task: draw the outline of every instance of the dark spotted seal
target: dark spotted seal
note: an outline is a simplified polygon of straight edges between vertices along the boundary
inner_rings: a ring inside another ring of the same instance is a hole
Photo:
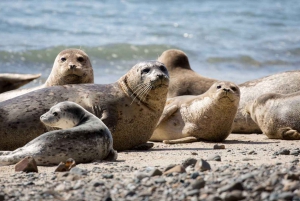
[[[39,78],[42,75],[40,74],[21,74],[5,73],[1,73],[0,76],[0,93],[16,89],[30,82],[35,79]]]
[[[24,146],[13,151],[8,151],[0,152],[0,165],[7,165],[14,164],[28,156],[32,156],[36,161],[38,165],[56,165],[63,161],[67,160],[69,158],[73,158],[78,163],[92,162],[94,160],[104,160],[102,159],[115,160],[117,157],[117,152],[113,150],[113,141],[111,133],[103,122],[98,118],[77,104],[69,101],[65,101],[54,106],[46,113],[39,118],[46,125],[52,127],[61,128],[64,130],[56,130],[45,133],[32,140]]]
[[[13,150],[24,145],[36,137],[47,131],[46,127],[41,123],[37,121],[41,115],[47,111],[56,103],[64,101],[71,101],[80,105],[101,119],[108,127],[112,134],[114,142],[114,149],[119,151],[122,150],[135,148],[144,144],[149,140],[162,113],[167,97],[169,79],[167,69],[162,63],[155,61],[150,61],[146,62],[141,62],[136,65],[116,82],[111,84],[87,84],[67,85],[50,87],[38,90],[0,103],[0,150]]]
[[[230,82],[217,82],[212,85],[208,91],[201,95],[195,96],[192,95],[180,96],[168,99],[164,111],[154,132],[150,140],[155,141],[162,141],[166,143],[179,143],[196,141],[200,140],[217,141],[222,141],[227,138],[231,131],[233,121],[237,111],[240,97],[240,92],[238,86]]]
[[[91,63],[87,54],[83,51],[79,49],[66,49],[59,53],[56,58],[51,72],[48,78],[44,84],[40,86],[26,89],[15,90],[4,93],[0,95],[0,101],[4,101],[29,92],[43,88],[58,85],[75,84],[94,83],[94,79],[93,70]]]

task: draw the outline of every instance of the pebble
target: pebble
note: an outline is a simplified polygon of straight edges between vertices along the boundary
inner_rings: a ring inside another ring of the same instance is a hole
[[[194,158],[189,158],[187,159],[182,162],[182,166],[186,168],[189,166],[194,166],[196,164],[197,160]]]
[[[172,173],[182,173],[186,172],[184,167],[182,165],[179,165],[175,166],[162,174],[166,175]]]
[[[281,155],[289,155],[290,154],[290,150],[286,149],[281,149],[278,153]]]
[[[205,183],[204,179],[200,178],[196,180],[191,184],[191,188],[194,189],[200,189],[205,187]]]
[[[215,144],[213,147],[213,149],[225,149],[225,145],[221,145]]]
[[[233,182],[220,188],[218,188],[218,192],[220,193],[228,191],[239,190],[244,190],[243,184],[240,182]]]
[[[71,173],[82,176],[85,175],[87,175],[88,172],[86,172],[88,171],[77,167],[75,167],[71,169],[70,172]]]
[[[214,154],[209,156],[208,155],[207,161],[221,161],[221,156],[219,155]]]
[[[25,158],[18,162],[15,166],[15,171],[18,172],[20,171],[28,173],[30,172],[34,172],[38,173],[38,168],[36,164],[36,162],[33,157],[29,156]]]
[[[202,159],[201,159],[199,160],[198,160],[195,166],[195,170],[200,171],[204,171],[211,170],[211,168],[210,164],[206,161]]]

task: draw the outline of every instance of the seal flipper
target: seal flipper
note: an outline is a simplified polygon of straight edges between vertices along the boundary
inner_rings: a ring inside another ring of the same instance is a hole
[[[281,135],[281,139],[286,140],[300,140],[300,133],[296,130],[293,129],[289,127],[285,127],[287,128],[283,128],[279,130],[279,131]]]
[[[158,122],[156,127],[164,121],[178,110],[178,106],[176,105],[170,105],[172,106],[167,106],[164,110]]]
[[[193,137],[186,137],[182,138],[173,140],[163,140],[163,143],[167,144],[171,144],[186,143],[197,142],[198,140],[197,138]]]
[[[111,161],[115,161],[116,160],[118,155],[117,151],[116,151],[112,149],[111,149],[109,153],[105,159],[103,160]]]

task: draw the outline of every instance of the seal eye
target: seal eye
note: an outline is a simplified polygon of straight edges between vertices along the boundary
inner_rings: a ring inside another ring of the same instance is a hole
[[[218,84],[217,89],[220,89],[221,87],[221,85],[219,85]]]
[[[57,116],[59,114],[57,112],[53,112],[53,116]]]
[[[67,58],[63,57],[60,59],[62,62],[66,61],[66,59]]]
[[[84,60],[84,58],[82,57],[78,57],[77,60],[79,62],[83,62]]]
[[[231,87],[232,90],[235,91],[237,90],[236,87]]]
[[[146,68],[142,70],[142,73],[149,73],[150,72],[150,68]]]
[[[166,68],[164,66],[160,66],[159,68],[162,72],[166,72]]]

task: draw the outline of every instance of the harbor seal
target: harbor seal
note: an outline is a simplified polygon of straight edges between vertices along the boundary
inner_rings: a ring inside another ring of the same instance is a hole
[[[169,144],[174,143],[192,142],[200,140],[217,141],[222,141],[227,138],[231,131],[233,121],[237,111],[240,97],[240,92],[238,86],[230,82],[221,81],[213,84],[208,91],[201,95],[195,96],[192,95],[180,96],[168,99],[165,108],[154,132],[150,139],[152,141],[162,141]]]
[[[147,142],[150,138],[161,115],[166,101],[168,89],[169,78],[167,69],[162,63],[155,61],[139,62],[115,83],[109,84],[84,84],[55,86],[42,89],[32,92],[23,95],[0,103],[0,150],[13,150],[24,145],[36,137],[48,131],[42,123],[36,121],[41,115],[47,111],[56,103],[64,101],[71,101],[77,103],[90,112],[94,114],[103,121],[110,130],[112,134],[114,142],[114,149],[118,151],[135,148]]]
[[[69,101],[65,101],[57,104],[50,109],[47,113],[43,114],[40,118],[41,122],[50,127],[62,128],[64,130],[56,130],[45,133],[32,140],[24,146],[13,151],[6,151],[0,152],[0,165],[9,165],[17,163],[22,159],[28,156],[32,156],[38,165],[46,166],[51,165],[56,165],[63,161],[67,160],[69,158],[73,158],[78,163],[84,163],[91,162],[95,160],[116,160],[117,156],[117,152],[113,148],[113,141],[112,136],[106,125],[98,118],[77,104]]]
[[[79,49],[67,49],[60,52],[55,59],[53,67],[51,72],[48,78],[44,84],[40,86],[26,89],[15,90],[0,94],[0,101],[4,101],[29,92],[43,88],[58,85],[75,84],[94,83],[94,79],[93,70],[91,63],[87,54],[83,51]]]
[[[240,103],[236,117],[233,124],[233,128],[232,133],[261,133],[261,130],[257,124],[253,121],[249,115],[244,115],[245,108],[248,104],[252,103],[255,99],[264,94],[269,93],[274,93],[287,94],[296,92],[300,90],[300,71],[289,71],[285,72],[279,73],[258,79],[251,81],[249,81],[239,85],[241,93]]]
[[[251,103],[246,106],[246,111],[257,124],[265,135],[271,139],[296,140],[300,140],[300,125],[299,123],[300,119],[299,115],[300,107],[300,92],[297,92],[289,94],[268,93],[260,96]]]
[[[30,82],[35,79],[39,78],[42,75],[40,74],[23,74],[5,73],[1,73],[0,76],[0,93],[16,89]]]
[[[202,94],[208,90],[217,80],[201,76],[197,73],[191,69],[187,55],[183,51],[175,49],[171,49],[163,52],[162,55],[157,60],[164,63],[168,70],[170,77],[170,81],[168,94],[168,98],[185,95],[198,95]]]

